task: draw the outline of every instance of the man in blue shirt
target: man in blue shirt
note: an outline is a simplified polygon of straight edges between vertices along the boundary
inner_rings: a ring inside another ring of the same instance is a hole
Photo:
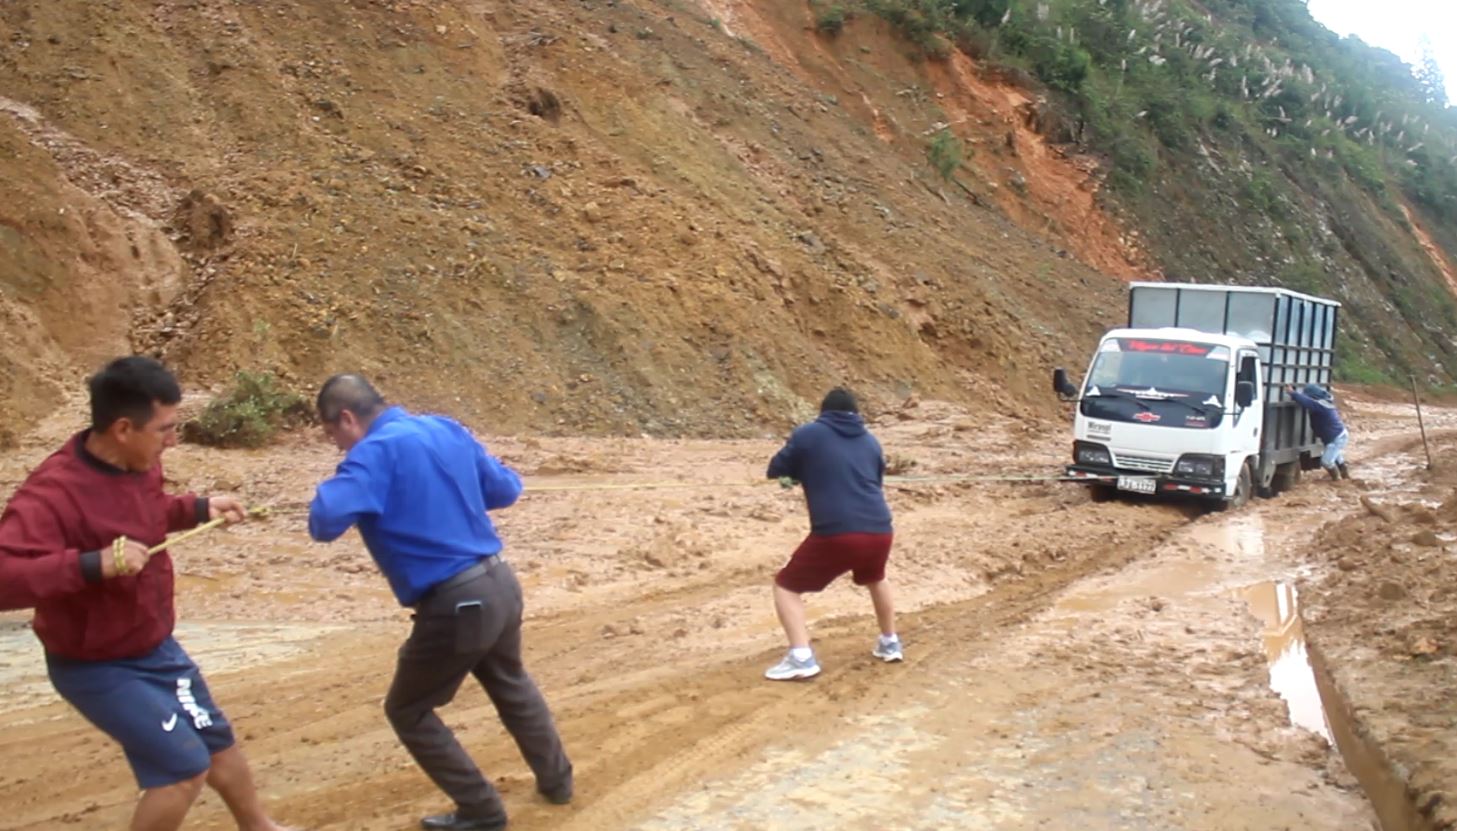
[[[1303,393],[1295,390],[1294,386],[1286,384],[1286,389],[1292,399],[1308,412],[1313,432],[1325,445],[1321,460],[1322,465],[1332,480],[1351,477],[1343,454],[1350,438],[1344,425],[1328,390],[1315,384],[1306,384]]]
[[[566,804],[572,797],[572,770],[545,700],[523,666],[521,655],[522,590],[511,568],[500,557],[502,545],[486,512],[513,504],[523,489],[518,475],[495,459],[462,425],[445,417],[412,415],[398,407],[389,407],[367,380],[355,374],[330,377],[319,393],[317,407],[326,434],[346,455],[334,476],[321,484],[310,507],[309,530],[313,539],[328,542],[355,526],[400,603],[415,610],[413,628],[399,654],[396,672],[385,702],[386,714],[400,739],[426,774],[457,803],[455,812],[423,818],[424,829],[502,829],[507,817],[500,797],[434,710],[450,701],[468,673],[483,686],[534,773],[539,793],[555,804]]]
[[[893,540],[891,514],[882,490],[885,464],[880,445],[863,424],[855,398],[847,389],[835,388],[823,398],[819,419],[796,429],[782,449],[770,461],[766,476],[779,479],[787,487],[796,482],[803,484],[812,530],[775,578],[775,608],[791,645],[787,656],[764,674],[771,680],[795,680],[813,677],[821,671],[810,645],[803,594],[822,591],[837,577],[851,571],[855,584],[867,587],[882,634],[871,654],[889,663],[903,660],[902,646],[895,631],[892,594],[884,573]]]

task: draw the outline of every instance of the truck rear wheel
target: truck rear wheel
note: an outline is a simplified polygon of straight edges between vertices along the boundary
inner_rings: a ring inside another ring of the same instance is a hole
[[[1234,494],[1228,498],[1215,503],[1215,510],[1222,511],[1236,510],[1244,506],[1249,500],[1252,487],[1252,478],[1249,465],[1245,464],[1241,468],[1237,480]]]
[[[1292,489],[1301,481],[1301,466],[1299,461],[1293,461],[1277,466],[1271,485],[1272,492],[1278,494]]]

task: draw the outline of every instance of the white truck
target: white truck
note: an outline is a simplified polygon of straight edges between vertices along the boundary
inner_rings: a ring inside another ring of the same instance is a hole
[[[1100,498],[1120,491],[1156,495],[1186,495],[1211,500],[1218,509],[1242,506],[1251,495],[1271,496],[1296,484],[1302,471],[1317,468],[1322,448],[1303,410],[1284,393],[1284,384],[1329,386],[1340,303],[1283,289],[1141,282],[1130,285],[1128,327],[1109,331],[1101,338],[1081,386],[1073,385],[1062,368],[1054,370],[1052,385],[1062,399],[1076,401],[1072,464],[1065,469],[1068,476],[1086,481]]]

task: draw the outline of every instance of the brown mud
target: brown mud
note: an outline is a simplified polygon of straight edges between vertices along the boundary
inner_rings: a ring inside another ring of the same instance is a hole
[[[1094,504],[1079,487],[1055,482],[904,482],[889,489],[898,527],[892,574],[900,599],[907,663],[883,666],[869,656],[874,628],[864,593],[840,584],[810,602],[824,675],[806,684],[771,684],[760,677],[783,647],[766,586],[805,528],[799,494],[758,480],[775,442],[498,438],[489,447],[526,474],[528,494],[498,517],[509,557],[528,591],[528,662],[552,704],[579,774],[576,803],[559,809],[535,799],[532,780],[478,688],[464,687],[445,717],[504,792],[516,828],[942,827],[967,823],[1007,829],[1066,823],[1088,828],[1362,828],[1375,818],[1352,777],[1321,736],[1291,722],[1288,703],[1270,688],[1269,654],[1247,600],[1252,585],[1306,579],[1300,543],[1328,517],[1362,511],[1360,483],[1333,485],[1311,478],[1290,494],[1231,515],[1205,515],[1196,506],[1133,500]],[[272,517],[178,546],[180,639],[194,653],[235,723],[269,801],[288,822],[315,829],[406,829],[443,802],[394,740],[379,707],[407,621],[353,535],[330,547],[307,542],[300,510],[338,455],[314,437],[297,436],[283,449],[227,453],[184,446],[169,456],[168,476],[181,488],[233,493],[276,508]],[[0,718],[0,799],[6,828],[117,826],[135,794],[117,749],[48,692],[37,645],[16,613],[0,640],[0,682],[10,694]],[[1055,475],[1067,440],[1063,423],[984,419],[934,401],[881,415],[873,427],[905,475]],[[1358,470],[1384,470],[1393,493],[1413,486],[1411,418],[1394,405],[1353,402]],[[64,435],[58,425],[0,457],[0,481],[15,481]],[[205,795],[189,828],[228,828],[224,806]],[[1441,409],[1430,414],[1434,431],[1451,430],[1457,415]]]

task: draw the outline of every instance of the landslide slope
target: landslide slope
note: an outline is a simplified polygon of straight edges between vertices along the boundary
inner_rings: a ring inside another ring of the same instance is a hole
[[[1123,279],[1157,273],[1131,234],[1096,206],[1096,163],[1049,146],[1035,130],[1035,95],[1019,85],[987,80],[964,54],[937,64],[916,60],[892,27],[873,21],[831,38],[817,32],[809,4],[764,2],[719,8],[674,2],[440,2],[180,0],[31,0],[0,5],[0,311],[10,342],[0,355],[0,419],[14,427],[41,415],[103,358],[132,348],[165,357],[193,384],[222,384],[234,370],[272,370],[305,391],[331,370],[372,372],[389,395],[505,430],[740,435],[801,416],[829,383],[850,382],[879,402],[922,393],[1009,413],[1048,406],[1046,370],[1085,353],[1093,336],[1121,316]],[[927,162],[928,141],[951,120],[957,122],[965,167],[945,180]]]

